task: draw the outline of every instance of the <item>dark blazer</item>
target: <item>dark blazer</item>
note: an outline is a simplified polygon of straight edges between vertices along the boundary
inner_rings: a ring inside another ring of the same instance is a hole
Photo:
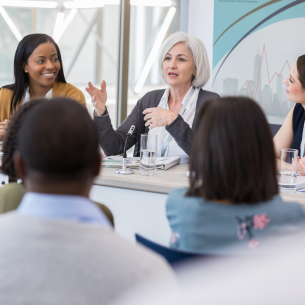
[[[291,148],[299,150],[298,151],[298,155],[301,157],[303,157],[304,156],[300,156],[300,147],[302,139],[305,116],[305,113],[304,108],[301,103],[297,103],[294,108],[293,115],[293,142]]]
[[[99,135],[99,142],[103,150],[106,155],[115,155],[123,153],[124,145],[127,133],[131,125],[135,125],[135,129],[131,137],[128,142],[127,149],[135,145],[134,156],[140,156],[140,136],[144,133],[148,133],[149,129],[145,126],[144,115],[142,113],[145,109],[150,108],[157,107],[165,91],[164,89],[162,90],[157,90],[149,92],[140,99],[130,114],[116,131],[113,128],[109,116],[104,116],[108,114],[107,109],[102,116],[94,116],[94,121],[98,129]],[[189,155],[192,145],[194,137],[194,131],[183,119],[179,114],[178,116],[170,125],[166,126],[166,130],[170,133],[180,147]],[[218,94],[208,91],[200,89],[196,107],[196,113],[201,106],[206,100],[219,97]],[[196,118],[196,114],[193,125],[195,127]]]

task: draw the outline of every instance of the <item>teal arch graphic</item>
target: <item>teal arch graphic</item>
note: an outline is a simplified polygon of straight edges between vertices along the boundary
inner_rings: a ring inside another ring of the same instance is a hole
[[[214,77],[213,84],[213,86],[218,74],[227,58],[229,57],[232,52],[246,37],[262,28],[274,23],[284,20],[296,18],[305,16],[305,0],[297,0],[283,7],[272,13],[257,24],[253,27],[245,34],[237,42],[232,48],[227,51],[223,51],[222,56],[228,52],[228,53],[220,65]],[[304,6],[304,10],[298,10],[296,11],[300,13],[299,15],[294,12],[289,12],[290,9],[297,6],[303,4]],[[213,64],[214,68],[218,62],[221,59],[219,59],[216,64]],[[214,57],[215,55],[215,51],[213,55]]]

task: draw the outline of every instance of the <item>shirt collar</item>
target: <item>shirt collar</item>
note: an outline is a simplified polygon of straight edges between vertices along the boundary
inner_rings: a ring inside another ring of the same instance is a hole
[[[26,103],[30,101],[29,86],[28,86],[25,92],[24,99],[23,98],[23,103]],[[52,87],[47,93],[45,97],[47,99],[52,99]]]
[[[16,212],[23,215],[34,216],[44,218],[65,219],[65,220],[89,223],[110,227],[110,223],[106,216],[102,212],[95,203],[84,197],[80,196],[63,195],[45,194],[29,192],[25,194]]]
[[[168,101],[170,86],[167,86],[165,90],[161,99],[161,104],[160,102],[161,106],[163,103],[163,108],[166,109],[168,108]],[[192,90],[193,86],[190,86],[189,90],[188,91],[184,97],[182,101],[182,106],[184,103],[186,98],[191,90]],[[195,88],[194,94],[196,91],[196,93],[199,92],[200,88]],[[191,100],[194,95],[193,93],[192,97],[191,98],[190,96]]]

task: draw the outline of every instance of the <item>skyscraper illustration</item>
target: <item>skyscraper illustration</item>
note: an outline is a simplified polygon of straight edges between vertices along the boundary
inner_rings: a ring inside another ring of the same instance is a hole
[[[255,84],[253,80],[249,80],[246,85],[246,88],[248,93],[248,97],[252,98],[253,100],[255,96]]]
[[[223,80],[223,94],[226,95],[232,96],[236,96],[238,92],[238,79],[230,78],[228,78]]]
[[[261,104],[262,104],[261,80],[260,71],[261,60],[262,58],[260,54],[256,54],[254,60],[254,74],[253,79],[255,88],[254,90],[255,92],[253,93],[255,100]]]
[[[272,90],[269,85],[265,85],[263,89],[262,96],[262,105],[266,112],[270,112],[271,108],[272,98]]]
[[[277,78],[276,88],[276,92],[280,106],[283,102],[283,75],[281,75],[283,74],[279,75],[278,80]]]
[[[240,91],[239,96],[244,96],[252,98],[251,97],[250,95],[249,97],[249,93],[247,89],[245,88],[244,88]]]
[[[249,62],[250,67],[248,73],[254,77],[245,78],[243,76],[242,79],[229,77],[222,78],[223,86],[223,91],[218,93],[222,96],[246,96],[255,100],[262,108],[264,112],[269,118],[272,121],[276,121],[276,125],[280,121],[274,118],[285,118],[294,104],[287,100],[286,89],[283,82],[288,73],[287,69],[291,67],[287,59],[282,67],[279,66],[274,68],[274,61],[272,57],[271,61],[273,66],[268,66],[267,53],[265,44],[260,55],[257,50],[257,52],[252,53],[253,62]],[[242,87],[238,87],[239,81],[242,81]],[[228,70],[227,72],[228,76],[232,75]],[[253,70],[251,69],[251,65],[253,65]]]

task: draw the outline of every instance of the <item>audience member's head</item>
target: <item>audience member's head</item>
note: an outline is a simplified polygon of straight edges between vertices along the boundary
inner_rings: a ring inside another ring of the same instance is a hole
[[[34,100],[25,104],[18,109],[15,113],[10,121],[3,143],[2,152],[3,152],[2,163],[1,169],[3,173],[9,177],[11,181],[16,181],[17,177],[16,176],[15,168],[14,167],[13,156],[18,146],[18,133],[25,118],[30,112],[31,110],[42,102],[41,100]]]
[[[99,172],[101,157],[99,151],[97,132],[95,126],[86,109],[74,101],[64,98],[58,98],[50,100],[44,100],[31,111],[24,121],[21,128],[18,133],[18,148],[14,158],[16,171],[23,180],[27,190],[36,192],[65,194],[88,195],[91,186],[94,178]]]
[[[253,100],[244,97],[240,98],[229,97],[206,102],[199,111],[194,142],[190,156],[190,170],[193,176],[190,180],[190,188],[187,195],[202,197],[207,200],[225,201],[233,204],[252,203],[269,200],[278,193],[278,187],[276,179],[276,162],[271,131],[262,110]]]

